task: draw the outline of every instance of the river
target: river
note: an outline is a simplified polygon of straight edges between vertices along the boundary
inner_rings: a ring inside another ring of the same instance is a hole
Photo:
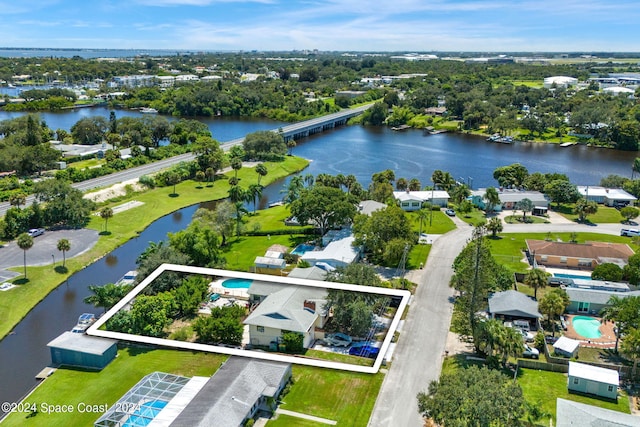
[[[472,183],[474,187],[496,185],[491,173],[496,167],[517,162],[524,164],[530,171],[566,173],[576,184],[597,184],[602,177],[611,174],[629,175],[635,153],[578,146],[562,148],[557,146],[531,143],[499,144],[487,142],[483,138],[454,134],[425,135],[417,130],[394,132],[388,129],[356,126],[338,128],[301,140],[293,150],[294,154],[312,160],[310,166],[302,173],[354,174],[363,185],[367,186],[373,173],[386,169],[394,169],[396,177],[417,178],[425,185],[430,184],[430,177],[434,169],[447,170],[457,179]],[[25,394],[35,383],[34,376],[51,361],[46,344],[65,330],[71,330],[81,312],[98,312],[82,302],[89,293],[87,286],[92,284],[99,285],[116,281],[127,271],[135,268],[135,260],[151,241],[166,239],[166,233],[180,230],[189,223],[197,206],[191,206],[159,219],[138,236],[100,260],[74,275],[37,305],[14,330],[13,334],[0,341],[0,401],[15,401]],[[245,120],[213,118],[205,120],[217,140],[227,141],[257,130],[278,128],[281,123],[264,120]],[[98,114],[108,117],[109,112],[105,107],[57,113],[41,113],[52,129],[62,128],[67,129],[82,117]],[[280,199],[284,180],[265,189],[262,204]],[[22,114],[0,112],[0,120]],[[116,111],[117,116],[140,115],[136,112]]]

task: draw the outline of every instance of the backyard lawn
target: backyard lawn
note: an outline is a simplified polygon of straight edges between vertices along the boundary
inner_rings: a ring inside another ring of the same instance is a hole
[[[154,350],[132,347],[118,350],[118,357],[100,372],[87,371],[72,369],[60,369],[42,383],[25,402],[30,404],[71,405],[75,410],[71,413],[38,413],[34,416],[22,413],[13,413],[3,421],[2,426],[90,426],[104,413],[82,413],[77,409],[79,404],[111,406],[119,399],[134,385],[147,374],[157,371],[187,376],[211,376],[228,356],[207,353],[167,350]]]
[[[596,213],[588,216],[587,215],[586,222],[596,223],[618,223],[622,224],[624,219],[620,213],[620,211],[612,207],[608,207],[603,205],[598,205],[598,209]],[[566,218],[575,222],[578,220],[578,215],[574,214],[573,211],[575,204],[562,204],[559,208],[554,205],[550,208],[554,211],[560,214]]]
[[[284,398],[280,408],[337,421],[339,426],[366,426],[384,377],[383,373],[369,374],[351,373],[328,369],[293,365],[293,372],[294,384],[291,385],[289,393]],[[267,424],[269,427],[285,425],[308,425],[306,424],[285,424],[278,421],[271,421]],[[307,424],[311,426],[316,424]]]
[[[549,414],[555,422],[556,410],[556,398],[562,398],[568,400],[626,413],[630,413],[629,398],[625,395],[621,395],[616,403],[592,397],[569,393],[567,387],[567,378],[566,374],[552,372],[546,371],[521,368],[518,377],[518,382],[522,388],[525,399],[530,403],[534,403],[539,405],[543,412]],[[548,416],[539,421],[539,425],[550,425]]]

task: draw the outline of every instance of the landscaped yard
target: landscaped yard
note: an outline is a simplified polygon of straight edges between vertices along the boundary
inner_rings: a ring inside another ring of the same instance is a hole
[[[152,350],[133,347],[118,350],[118,357],[100,372],[71,369],[60,369],[47,379],[25,402],[40,405],[70,405],[75,410],[70,413],[57,412],[48,414],[41,412],[31,417],[24,413],[13,413],[3,421],[2,426],[90,426],[104,413],[81,413],[78,404],[111,406],[119,399],[134,385],[147,374],[157,371],[187,376],[211,376],[228,356],[209,353],[205,353],[169,350]]]
[[[598,205],[598,209],[595,214],[589,215],[586,217],[587,222],[596,223],[618,223],[622,224],[624,219],[620,213],[620,211],[612,207],[608,207],[603,205]],[[557,208],[554,203],[551,207],[553,211],[558,213],[570,220],[577,222],[579,216],[572,212],[576,204],[564,204]]]
[[[380,373],[374,375],[345,372],[321,368],[294,366],[293,371],[294,384],[291,385],[289,393],[284,398],[280,408],[337,421],[339,426],[366,426],[385,375]],[[276,421],[269,421],[268,427],[276,426],[293,425],[280,423]]]

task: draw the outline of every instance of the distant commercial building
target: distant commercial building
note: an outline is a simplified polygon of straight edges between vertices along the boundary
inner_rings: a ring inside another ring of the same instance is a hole
[[[561,87],[566,88],[570,86],[574,86],[578,84],[578,79],[573,77],[563,76],[553,76],[544,78],[543,86],[546,88],[557,87]]]

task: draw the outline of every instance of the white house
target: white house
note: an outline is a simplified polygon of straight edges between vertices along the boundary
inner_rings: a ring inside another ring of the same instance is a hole
[[[350,228],[344,228],[340,230],[330,230],[323,238],[324,248],[320,250],[308,251],[303,254],[300,258],[312,265],[316,265],[320,263],[328,264],[332,267],[344,267],[358,260],[360,256],[360,248],[353,246],[355,239]]]
[[[569,362],[568,381],[568,389],[575,392],[591,394],[615,400],[617,399],[617,390],[619,383],[619,375],[617,371],[586,364],[574,362]]]
[[[424,203],[430,203],[442,207],[447,207],[450,196],[447,191],[435,190],[433,191],[397,191],[393,192],[394,198],[399,202],[399,206],[405,211],[413,211],[421,209]]]
[[[604,204],[607,206],[625,206],[637,200],[637,198],[624,190],[619,188],[607,188],[599,186],[577,186],[577,189],[580,194],[588,200],[594,201],[600,204]]]
[[[252,301],[261,300],[258,305],[245,320],[244,324],[249,325],[250,344],[258,346],[271,346],[280,342],[284,332],[300,332],[303,336],[303,348],[310,348],[315,338],[315,328],[324,326],[328,316],[327,310],[325,310],[326,298],[326,289],[263,283],[249,288]]]

